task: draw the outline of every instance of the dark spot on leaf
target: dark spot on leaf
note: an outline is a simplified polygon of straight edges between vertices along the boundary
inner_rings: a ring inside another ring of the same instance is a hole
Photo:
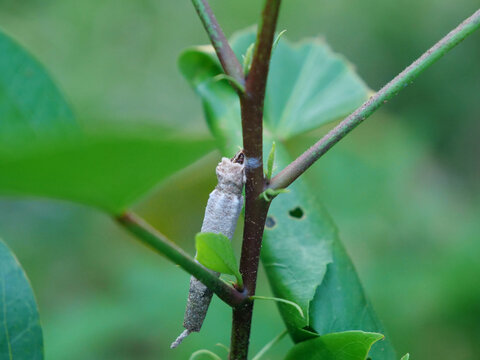
[[[300,207],[295,207],[295,208],[289,211],[289,215],[292,217],[299,219],[302,219],[304,216],[304,212],[302,208]]]
[[[265,226],[267,229],[271,229],[275,227],[276,223],[275,219],[273,217],[269,216],[268,216],[266,220]]]

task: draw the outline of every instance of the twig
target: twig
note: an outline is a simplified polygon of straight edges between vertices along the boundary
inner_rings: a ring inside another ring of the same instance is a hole
[[[263,103],[269,68],[272,48],[281,0],[267,0],[262,15],[261,22],[257,36],[253,58],[247,81],[247,90],[259,105],[257,110],[263,113]]]
[[[229,44],[209,5],[207,0],[191,0],[200,18],[209,37],[224,70],[227,75],[232,77],[243,87],[245,83],[242,65],[241,65]]]
[[[480,10],[477,10],[474,14],[463,22],[426,52],[392,80],[360,107],[328,133],[320,140],[306,151],[274,177],[268,186],[273,189],[279,189],[287,187],[332,147],[391,98],[409,84],[423,71],[439,59],[445,54],[480,27]]]
[[[244,230],[240,266],[245,288],[249,296],[254,295],[255,292],[261,245],[265,222],[269,204],[259,197],[265,187],[262,153],[263,109],[266,85],[275,30],[281,0],[266,0],[251,66],[246,83],[245,92],[240,97],[242,116],[243,145],[247,161],[246,166],[246,182],[245,189],[246,197]],[[233,309],[233,315],[230,360],[247,360],[253,308],[253,301]]]
[[[221,299],[229,305],[234,307],[249,301],[247,296],[230,286],[200,265],[191,257],[175,244],[169,240],[162,234],[158,232],[136,215],[129,212],[122,214],[115,219],[139,240],[144,244],[167,258],[179,266],[199,280],[218,295]]]

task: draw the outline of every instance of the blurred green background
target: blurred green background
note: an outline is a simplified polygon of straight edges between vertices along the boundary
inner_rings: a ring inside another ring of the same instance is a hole
[[[414,359],[480,359],[480,141],[480,34],[473,35],[325,156],[306,176],[338,225],[343,240],[356,265],[367,292],[387,328],[399,355],[409,351]],[[107,216],[91,208],[54,200],[1,198],[0,203],[0,234],[16,253],[30,277],[39,302],[48,359],[186,359],[195,349],[208,348],[224,355],[216,343],[229,344],[230,311],[216,299],[201,335],[193,335],[175,352],[167,348],[181,328],[189,275],[136,243]],[[21,0],[0,0],[0,28],[32,52],[48,69],[71,104],[79,120],[133,121],[189,129],[209,137],[199,102],[177,70],[176,59],[181,49],[208,41],[189,1],[155,0]],[[278,27],[287,29],[287,37],[292,41],[312,36],[324,36],[334,50],[345,55],[373,90],[380,87],[478,7],[477,0],[365,1],[285,0]],[[200,228],[205,203],[215,183],[213,169],[220,156],[214,152],[168,180],[139,203],[135,209],[166,234],[193,253],[193,236]],[[211,4],[228,35],[257,21],[262,1],[211,0]],[[252,342],[252,353],[284,329],[274,305],[260,302],[256,305]],[[300,153],[326,130],[292,141],[291,148]],[[288,338],[268,355],[277,360],[290,345]],[[262,272],[258,294],[270,293]]]

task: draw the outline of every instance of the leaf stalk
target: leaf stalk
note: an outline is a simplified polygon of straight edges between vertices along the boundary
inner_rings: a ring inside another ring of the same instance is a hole
[[[198,263],[190,256],[179,247],[132,212],[126,212],[116,218],[118,223],[135,236],[135,238],[156,252],[162,255],[179,266],[199,280],[216,294],[226,303],[232,307],[235,307],[249,301],[247,295],[243,292],[238,291],[217,277]]]
[[[396,95],[408,85],[412,83],[422,72],[433,64],[467,37],[480,27],[480,9],[464,21],[456,28],[449,33],[398,75],[350,115],[341,122],[321,139],[275,176],[270,183],[268,187],[275,190],[288,187],[292,183],[330,149],[390,99]]]
[[[229,44],[217,20],[214,15],[210,6],[207,0],[192,0],[192,3],[196,10],[198,15],[201,20],[219,59],[222,66],[226,74],[234,79],[243,88],[245,82],[244,77],[243,68]]]

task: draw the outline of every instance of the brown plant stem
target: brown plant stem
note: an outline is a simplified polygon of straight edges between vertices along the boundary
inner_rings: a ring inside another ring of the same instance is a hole
[[[245,208],[245,219],[240,268],[246,290],[249,296],[255,294],[257,276],[263,232],[269,204],[258,196],[264,191],[265,185],[263,162],[263,110],[266,86],[273,41],[281,0],[266,0],[264,9],[255,47],[251,68],[247,79],[244,93],[240,95],[240,99],[242,118],[243,146],[247,161],[246,166],[246,180],[245,191],[246,195]],[[247,360],[253,310],[253,301],[233,309],[230,360]]]

